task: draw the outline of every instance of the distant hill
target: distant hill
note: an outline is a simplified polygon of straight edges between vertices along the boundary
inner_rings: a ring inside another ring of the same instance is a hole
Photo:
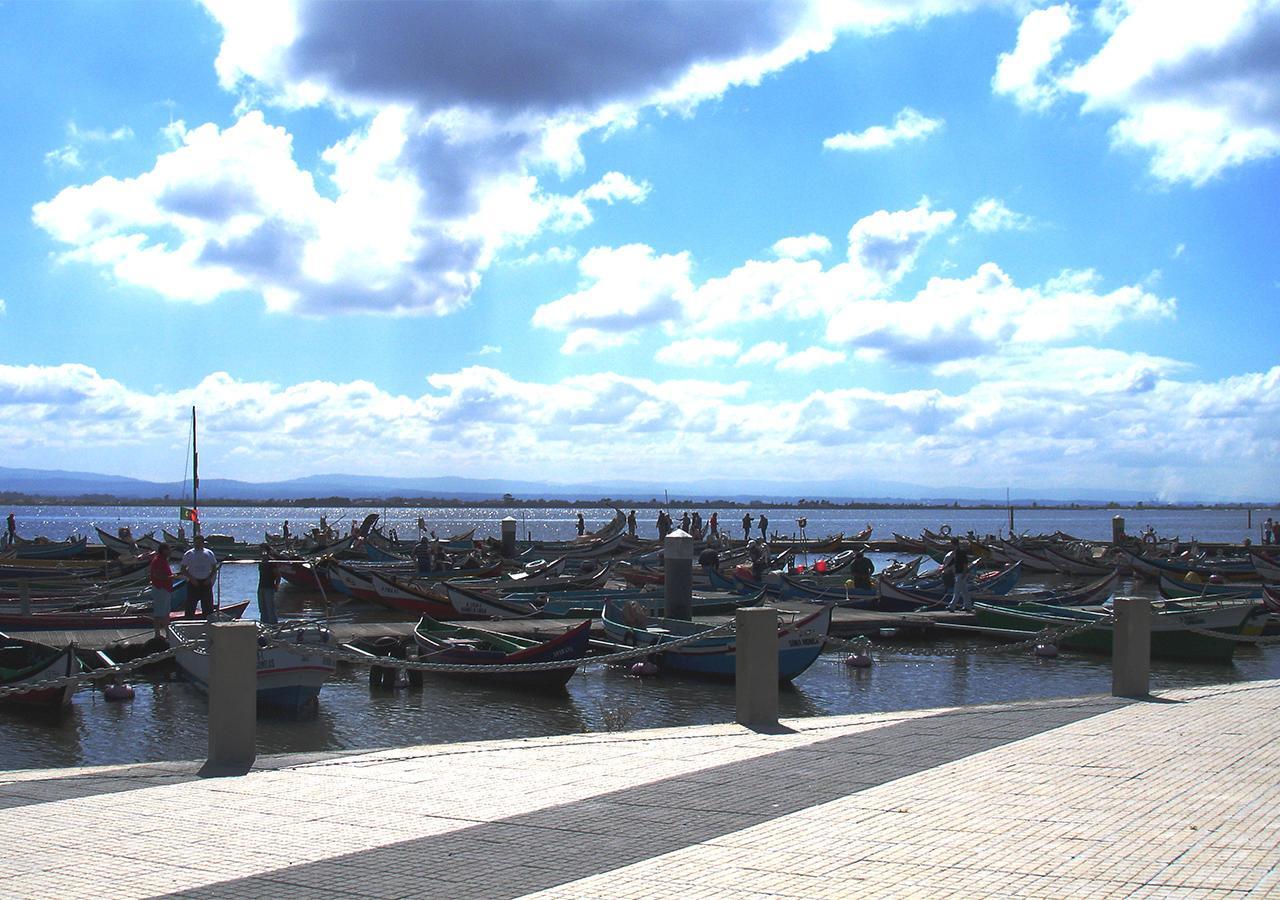
[[[677,483],[661,486],[638,481],[575,484],[454,477],[402,478],[340,474],[322,474],[280,481],[255,483],[228,479],[202,479],[202,498],[244,501],[291,500],[337,497],[361,500],[433,498],[467,500],[497,500],[508,494],[517,499],[599,500],[607,497],[622,501],[728,500],[733,502],[823,500],[834,502],[906,503],[1004,503],[1005,488],[927,487],[908,483],[869,481],[856,484],[826,481],[791,482],[764,480],[748,483],[716,477],[697,484]],[[156,482],[97,473],[0,467],[0,492],[53,498],[114,497],[124,500],[182,500],[190,491],[181,482]],[[1010,495],[1016,504],[1118,503],[1155,502],[1149,494],[1132,490],[1073,490],[1016,488]],[[1197,498],[1184,498],[1184,502],[1197,502]]]

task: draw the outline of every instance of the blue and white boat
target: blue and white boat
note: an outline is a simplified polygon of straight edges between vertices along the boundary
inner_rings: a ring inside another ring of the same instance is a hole
[[[666,651],[663,646],[678,639],[705,632],[714,626],[684,620],[643,616],[643,611],[609,602],[605,607],[602,618],[606,633],[616,642],[641,647],[652,647],[661,667],[668,670],[706,676],[734,678],[736,673],[736,634],[720,633]],[[780,681],[787,682],[802,674],[820,655],[830,627],[834,606],[827,605],[793,622],[778,624],[778,672]]]
[[[259,624],[259,646],[257,658],[257,696],[259,704],[294,712],[308,712],[316,707],[320,690],[335,670],[335,663],[331,658],[306,651],[309,646],[331,646],[333,642],[329,630],[319,626],[301,627],[278,634],[276,643],[266,641],[263,629]],[[198,621],[172,624],[168,632],[169,645],[175,650],[175,661],[185,676],[200,689],[207,691],[210,669],[210,656],[204,639],[208,623]]]

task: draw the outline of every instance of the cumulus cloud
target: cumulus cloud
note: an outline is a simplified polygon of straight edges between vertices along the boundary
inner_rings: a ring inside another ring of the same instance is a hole
[[[831,250],[830,240],[822,235],[813,233],[806,235],[783,238],[774,243],[771,249],[776,257],[799,260],[826,254]]]
[[[726,358],[738,355],[741,345],[735,340],[708,338],[691,338],[673,342],[659,349],[655,355],[655,360],[665,365],[684,367],[702,367],[711,366]]]
[[[1274,485],[1272,448],[1280,438],[1280,366],[1206,382],[1185,379],[1186,367],[1160,357],[1065,346],[976,373],[973,385],[953,392],[936,387],[889,392],[858,388],[823,389],[777,403],[741,384],[704,380],[656,380],[605,374],[529,382],[484,365],[429,375],[421,394],[391,393],[368,381],[253,382],[217,372],[188,387],[162,392],[139,390],[82,365],[0,367],[0,433],[10,465],[71,466],[87,453],[136,465],[144,453],[183,453],[190,405],[200,402],[204,470],[251,480],[344,470],[352,440],[376,440],[381,450],[369,475],[419,475],[426,455],[434,471],[491,476],[493,458],[506,459],[508,476],[564,479],[564,459],[574,460],[574,481],[615,473],[619,435],[633,452],[633,477],[695,478],[712,458],[721,476],[749,478],[764,454],[781,467],[821,469],[825,478],[874,477],[929,481],[939,469],[971,483],[1000,483],[1010,469],[1049,484],[1149,486],[1155,478],[1202,485],[1209,476],[1231,496],[1259,496]],[[1180,424],[1179,441],[1167,441],[1169,422]]]
[[[844,352],[817,346],[812,346],[777,361],[777,367],[779,371],[788,372],[807,373],[819,368],[834,366],[845,362],[847,358]]]
[[[969,225],[979,232],[991,232],[1007,230],[1028,230],[1031,226],[1031,219],[1027,216],[1013,211],[997,198],[985,198],[976,202],[967,219]]]
[[[614,172],[576,196],[544,195],[523,175],[496,179],[464,202],[445,188],[449,201],[433,200],[413,172],[401,165],[413,142],[405,112],[390,111],[377,116],[368,128],[328,148],[323,155],[327,168],[323,184],[296,164],[290,134],[251,111],[226,130],[208,125],[182,132],[183,145],[159,157],[151,171],[133,178],[106,177],[87,185],[68,188],[34,208],[33,221],[68,248],[61,258],[107,267],[118,281],[151,289],[169,298],[205,302],[234,291],[254,291],[274,310],[316,314],[357,311],[444,314],[466,304],[497,248],[507,241],[518,242],[547,226],[569,231],[591,221],[589,203],[643,199],[645,188]]]
[[[964,279],[934,277],[911,300],[872,299],[847,307],[828,321],[827,339],[838,345],[861,349],[906,362],[931,363],[989,355],[1012,347],[1065,342],[1083,334],[1102,335],[1126,320],[1167,318],[1174,314],[1177,301],[1156,296],[1138,286],[1125,286],[1103,293],[1098,290],[1099,278],[1093,271],[1069,271],[1041,285],[1021,289],[995,263],[986,263],[972,276]]]
[[[1152,174],[1161,181],[1201,186],[1228,169],[1280,154],[1280,55],[1275,49],[1280,38],[1280,6],[1271,0],[1240,0],[1224,3],[1154,2],[1103,3],[1092,19],[1103,40],[1101,48],[1089,58],[1052,65],[1075,26],[1074,9],[1066,4],[1030,12],[1022,22],[1015,51],[1001,56],[993,86],[996,92],[1009,95],[1026,108],[1043,109],[1065,93],[1081,97],[1083,112],[1118,117],[1110,130],[1113,145],[1150,153]]]
[[[992,82],[994,93],[1011,96],[1018,105],[1025,109],[1041,111],[1052,105],[1061,93],[1056,75],[1050,69],[1061,51],[1063,42],[1077,28],[1075,8],[1068,4],[1030,11],[1019,26],[1015,50],[1000,55]]]
[[[766,365],[775,363],[787,356],[788,346],[787,342],[773,341],[763,341],[754,345],[741,354],[734,365],[743,366],[762,364]]]
[[[875,125],[860,132],[845,132],[826,138],[823,142],[823,148],[831,150],[858,151],[888,149],[900,143],[922,140],[943,126],[943,120],[927,117],[911,107],[905,107],[896,115],[892,126]]]

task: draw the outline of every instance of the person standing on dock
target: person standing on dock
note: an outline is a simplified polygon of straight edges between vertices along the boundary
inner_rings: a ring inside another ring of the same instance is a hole
[[[1267,517],[1262,527],[1262,538],[1264,546],[1272,544],[1273,526],[1273,521],[1271,517]],[[9,518],[12,520],[12,513]],[[12,538],[9,540],[12,542]]]
[[[585,535],[585,521],[584,516],[580,511],[577,515],[577,522],[576,526],[577,530],[577,534],[580,538]]]
[[[949,573],[952,583],[951,600],[946,609],[953,611],[957,610],[972,611],[973,603],[969,594],[968,575],[968,562],[966,550],[960,546],[958,538],[951,538],[951,549],[943,559],[944,581],[945,586]]]
[[[15,546],[17,537],[16,532],[16,521],[15,514],[11,512],[7,517],[6,546]]]
[[[637,534],[637,520],[636,511],[632,508],[627,517],[628,536],[635,537]]]
[[[262,624],[278,624],[278,619],[275,604],[275,596],[280,580],[280,575],[276,566],[270,557],[270,548],[264,543],[261,547],[261,556],[258,569],[259,578],[257,590],[257,597],[259,613],[259,619]]]
[[[767,542],[768,538],[767,531],[769,521],[766,515],[763,512],[758,519],[758,525],[761,535],[762,540]]]
[[[709,535],[714,538],[719,538],[718,523],[718,512],[712,512],[709,519]]]
[[[155,638],[164,638],[170,617],[171,607],[171,598],[173,589],[172,576],[168,560],[169,548],[167,543],[161,543],[152,555],[148,570],[152,593],[152,615]]]
[[[197,600],[199,601],[201,612],[207,619],[211,617],[213,610],[213,586],[219,562],[213,552],[206,547],[202,532],[197,531],[194,536],[194,546],[185,552],[181,560],[180,570],[187,580],[187,592],[185,608],[187,618],[194,617]]]
[[[748,513],[744,513],[742,524],[744,535],[743,541],[748,541],[750,538],[750,533],[753,517]]]

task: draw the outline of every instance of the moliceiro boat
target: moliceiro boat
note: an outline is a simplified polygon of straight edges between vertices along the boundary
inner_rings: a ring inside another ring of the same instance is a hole
[[[736,634],[720,633],[664,651],[665,644],[709,630],[713,626],[679,619],[647,617],[638,608],[622,606],[612,602],[605,605],[602,619],[605,630],[615,642],[639,647],[652,646],[662,668],[687,674],[733,678],[736,674]],[[820,655],[829,630],[834,606],[828,605],[792,623],[780,623],[778,631],[778,672],[780,681],[787,682],[801,675]]]
[[[1150,652],[1152,657],[1205,662],[1231,662],[1237,642],[1229,638],[1203,633],[1207,631],[1231,635],[1261,632],[1265,610],[1252,601],[1224,604],[1188,604],[1184,606],[1171,603],[1152,611]],[[1113,631],[1110,610],[1100,607],[1063,607],[1040,603],[1026,603],[1013,606],[1001,606],[977,602],[974,609],[979,626],[1035,633],[1044,629],[1067,630],[1091,621],[1094,626],[1062,638],[1062,645],[1071,648],[1108,654],[1112,651]]]
[[[83,665],[77,660],[74,643],[60,649],[37,642],[19,639],[0,633],[0,687],[6,688],[26,684],[34,684],[48,680],[72,676],[82,671]],[[77,685],[73,685],[39,688],[0,695],[0,704],[57,709],[69,705]]]
[[[414,637],[419,649],[419,661],[424,662],[473,666],[478,668],[447,675],[463,680],[497,683],[520,688],[562,689],[586,655],[590,638],[591,620],[586,620],[556,637],[543,641],[503,634],[479,628],[446,624],[424,616],[415,629]],[[484,671],[484,667],[541,663],[564,662],[564,666],[530,671]]]
[[[335,670],[335,664],[330,657],[307,652],[308,646],[327,647],[333,645],[328,630],[317,626],[299,627],[281,632],[271,641],[263,627],[259,625],[259,648],[257,656],[257,697],[259,704],[294,712],[307,712],[316,706],[321,688]],[[206,639],[208,622],[179,622],[170,626],[168,632],[169,645],[175,650],[175,661],[182,673],[201,690],[207,690],[211,668],[211,660]]]

